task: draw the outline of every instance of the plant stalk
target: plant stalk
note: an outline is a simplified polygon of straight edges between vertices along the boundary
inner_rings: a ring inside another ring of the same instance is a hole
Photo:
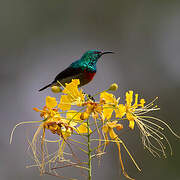
[[[91,143],[90,134],[91,136],[90,130],[90,126],[89,117],[87,120],[88,136],[87,134],[88,142],[88,169],[89,167],[88,174],[88,180],[91,180],[92,178],[92,164],[91,151],[92,151],[91,148]]]

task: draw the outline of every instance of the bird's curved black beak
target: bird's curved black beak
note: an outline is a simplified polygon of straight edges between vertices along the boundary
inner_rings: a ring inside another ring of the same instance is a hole
[[[114,54],[114,52],[110,51],[106,51],[108,52],[102,52],[101,55],[102,57],[102,55],[111,53]]]

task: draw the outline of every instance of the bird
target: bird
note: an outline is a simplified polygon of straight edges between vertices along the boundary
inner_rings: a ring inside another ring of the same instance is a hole
[[[78,79],[80,80],[80,84],[79,87],[83,86],[87,84],[93,79],[95,75],[97,70],[96,65],[98,61],[101,56],[106,54],[113,53],[112,51],[107,51],[103,52],[98,50],[89,50],[83,54],[81,58],[75,61],[71,64],[64,70],[57,75],[51,83],[45,86],[38,91],[42,91],[50,87],[55,86],[55,85],[60,86],[59,81],[64,87],[65,83],[69,83],[73,80],[71,79]]]

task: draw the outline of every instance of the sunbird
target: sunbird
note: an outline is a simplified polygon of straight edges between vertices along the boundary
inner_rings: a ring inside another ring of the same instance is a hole
[[[79,87],[80,87],[90,82],[94,77],[94,74],[95,76],[97,70],[96,65],[98,60],[102,55],[110,53],[114,53],[110,51],[104,52],[102,52],[98,50],[90,50],[86,52],[85,52],[82,57],[71,64],[63,71],[58,74],[52,82],[39,90],[40,91],[41,91],[49,87],[56,85],[60,86],[59,81],[64,87],[65,83],[70,83],[72,79],[78,79],[80,80],[80,84]]]

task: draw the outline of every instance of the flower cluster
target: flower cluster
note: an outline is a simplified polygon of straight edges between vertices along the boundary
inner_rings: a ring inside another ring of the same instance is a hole
[[[92,158],[103,155],[109,143],[114,143],[117,145],[120,163],[124,176],[129,179],[134,179],[129,176],[125,170],[123,160],[121,154],[121,146],[124,148],[132,160],[137,169],[141,170],[130,153],[120,136],[120,131],[125,128],[123,124],[124,121],[129,121],[129,130],[134,130],[135,123],[139,129],[142,142],[145,148],[155,156],[160,156],[162,155],[166,157],[166,143],[169,147],[172,154],[172,148],[167,138],[162,132],[164,128],[163,126],[167,127],[177,138],[180,138],[165,122],[152,116],[146,115],[146,114],[160,109],[153,103],[158,99],[156,98],[147,105],[145,99],[138,99],[139,94],[135,94],[132,90],[126,92],[124,102],[119,97],[117,98],[109,91],[116,91],[118,87],[114,82],[108,89],[94,95],[95,96],[90,96],[84,93],[82,89],[77,89],[80,82],[78,79],[73,79],[71,83],[67,83],[63,90],[61,91],[58,86],[52,87],[52,91],[55,92],[62,92],[62,94],[59,101],[54,97],[47,96],[45,105],[42,109],[34,108],[35,111],[40,113],[42,120],[31,122],[23,122],[16,125],[13,130],[11,136],[11,142],[13,133],[16,127],[24,123],[40,123],[40,124],[36,131],[32,140],[29,144],[32,151],[35,164],[32,166],[37,166],[42,174],[46,173],[49,174],[58,175],[57,171],[60,167],[59,164],[66,162],[65,166],[63,167],[72,166],[87,170],[90,178],[91,174],[91,168]],[[87,162],[81,161],[74,152],[72,147],[72,143],[82,151],[87,154]],[[57,145],[57,149],[51,153],[48,147],[48,143]],[[91,147],[93,141],[97,142],[95,147]],[[48,136],[56,138],[54,140],[48,140]],[[97,135],[97,138],[92,138],[92,134]],[[65,152],[68,147],[71,153]],[[99,97],[97,101],[94,99]],[[78,139],[76,138],[78,134]]]

